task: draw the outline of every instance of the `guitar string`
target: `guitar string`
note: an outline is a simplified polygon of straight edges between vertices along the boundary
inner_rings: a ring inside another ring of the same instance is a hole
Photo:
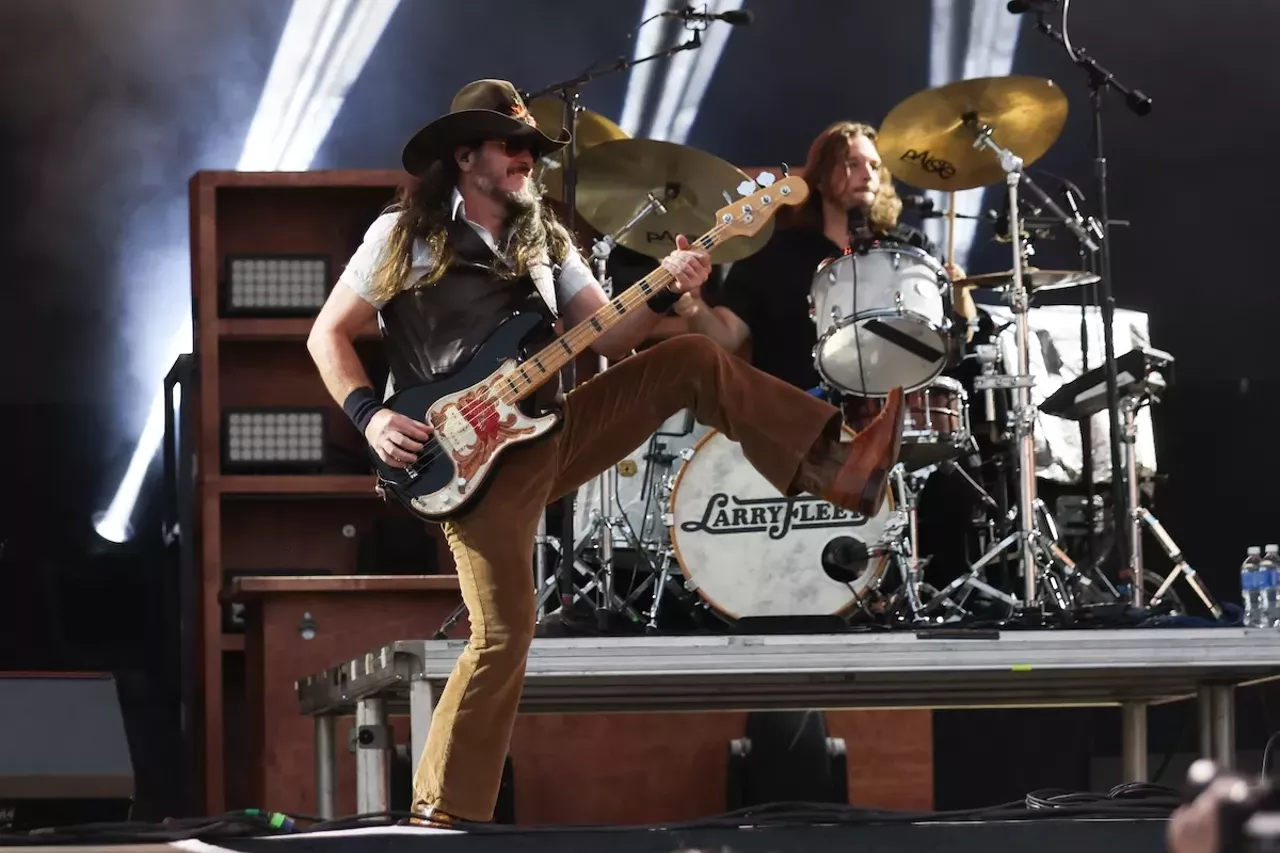
[[[653,295],[653,290],[646,294],[640,286],[646,283],[652,285],[659,284],[663,290],[677,279],[665,268],[660,266],[626,291],[622,296],[610,301],[609,305],[621,304],[625,312],[633,309]],[[418,472],[448,452],[442,445],[440,438],[453,438],[466,430],[462,426],[451,430],[436,430],[434,444],[413,463],[400,470]],[[578,339],[590,338],[594,331],[591,321],[596,315],[592,315],[556,340],[576,349]],[[472,416],[488,417],[490,410],[496,411],[494,398],[489,394],[484,398],[459,411],[462,417],[469,421]],[[719,223],[696,241],[695,244],[711,243],[703,248],[712,249],[716,239],[731,223]],[[504,405],[511,405],[521,400],[521,391],[503,391],[496,399]],[[511,381],[511,372],[494,378],[494,382]],[[517,366],[516,370],[535,359],[531,359]],[[531,386],[530,392],[541,386]]]
[[[611,307],[615,302],[623,306],[623,314],[637,307],[641,301],[653,295],[652,286],[647,294],[638,286],[642,283],[660,284],[663,290],[676,279],[665,268],[660,267],[622,295],[610,301]],[[403,470],[418,472],[448,452],[442,445],[440,438],[454,438],[466,431],[467,427],[458,426],[452,429],[436,429],[434,445]],[[462,417],[469,421],[471,416],[487,417],[492,412],[497,411],[493,394],[486,394],[484,398],[459,411]],[[590,336],[588,329],[592,326],[590,318],[576,326],[559,339],[574,349],[581,338]],[[497,401],[508,406],[520,400],[521,389],[501,391],[497,396]],[[533,383],[529,380],[511,379],[511,373],[493,377],[495,383],[505,381],[523,385]],[[702,238],[699,242],[712,238],[723,226],[718,226]],[[515,371],[534,360],[530,359],[518,366]],[[536,390],[537,386],[532,386],[528,390]],[[549,370],[543,375],[550,376]],[[660,281],[665,275],[666,281]]]

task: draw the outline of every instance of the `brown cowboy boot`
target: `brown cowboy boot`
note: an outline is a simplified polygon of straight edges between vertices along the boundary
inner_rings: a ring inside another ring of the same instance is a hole
[[[884,407],[874,420],[850,442],[819,441],[803,464],[796,480],[799,487],[845,509],[870,517],[878,514],[888,493],[889,473],[898,461],[905,419],[904,395],[901,388],[894,388],[887,396]]]
[[[408,819],[408,824],[413,825],[442,829],[458,830],[458,819],[444,811],[437,808],[428,806],[429,807],[415,807],[413,811],[415,816]]]

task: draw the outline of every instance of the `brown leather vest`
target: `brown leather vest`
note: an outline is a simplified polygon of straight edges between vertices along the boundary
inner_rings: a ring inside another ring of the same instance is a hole
[[[493,269],[504,261],[498,258],[472,227],[459,217],[449,224],[449,239],[455,253],[449,267],[434,285],[404,289],[381,308],[383,342],[394,386],[397,390],[444,377],[464,367],[497,326],[515,313],[536,312],[544,318],[544,328],[530,338],[533,349],[552,340],[554,317],[529,276],[513,279],[500,277]],[[558,402],[561,390],[558,376],[534,393],[534,408],[545,408]]]

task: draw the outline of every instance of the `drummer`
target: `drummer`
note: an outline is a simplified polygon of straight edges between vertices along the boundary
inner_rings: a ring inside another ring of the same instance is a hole
[[[813,353],[818,331],[809,314],[808,298],[816,269],[825,260],[845,253],[850,248],[849,210],[861,208],[873,237],[882,244],[906,244],[936,255],[935,247],[921,231],[899,221],[902,205],[876,147],[877,131],[869,125],[842,120],[827,127],[811,144],[803,173],[812,190],[805,206],[780,210],[774,235],[760,251],[732,265],[724,281],[721,304],[712,307],[694,294],[685,294],[674,309],[692,331],[706,335],[731,352],[748,349],[755,367],[804,389],[821,393],[821,380],[814,365]],[[955,287],[953,297],[960,329],[976,321],[977,313],[967,288]],[[964,277],[963,271],[950,265],[946,269],[954,282]]]

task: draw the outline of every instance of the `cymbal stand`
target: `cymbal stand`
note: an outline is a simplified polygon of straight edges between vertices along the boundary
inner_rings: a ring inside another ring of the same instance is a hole
[[[1011,416],[1017,449],[1018,513],[1015,530],[994,546],[970,568],[977,570],[993,560],[1008,547],[1017,544],[1023,577],[1022,603],[1029,608],[1042,603],[1040,565],[1042,560],[1047,571],[1043,580],[1047,593],[1063,611],[1072,610],[1071,602],[1060,579],[1052,576],[1052,567],[1059,566],[1068,574],[1074,573],[1074,566],[1058,546],[1041,531],[1036,510],[1037,492],[1034,446],[1034,427],[1036,412],[1031,399],[1031,389],[1034,381],[1030,373],[1029,297],[1024,283],[1021,240],[1011,240],[1013,284],[1008,300],[1015,319],[1017,363],[1013,376],[980,376],[975,378],[975,389],[999,388],[1013,391]],[[1021,235],[1019,197],[1019,185],[1026,185],[1075,232],[1082,243],[1096,249],[1091,236],[1023,173],[1023,159],[993,141],[993,127],[979,123],[973,114],[964,117],[965,122],[975,134],[974,148],[992,150],[1005,172],[1009,198],[1010,235]]]
[[[576,543],[573,552],[575,560],[587,544],[594,541],[599,563],[598,576],[602,606],[596,609],[600,630],[606,630],[610,613],[630,610],[633,620],[639,620],[627,603],[616,595],[613,550],[615,532],[620,534],[639,553],[642,547],[626,519],[613,513],[619,509],[614,486],[613,468],[609,468],[598,475],[599,493],[601,497],[601,510],[593,512],[590,526],[580,542]],[[650,191],[639,210],[616,234],[603,237],[594,244],[591,259],[594,272],[608,299],[613,297],[612,281],[607,272],[608,260],[612,250],[623,237],[642,220],[655,213],[663,214],[668,211],[654,193]],[[608,359],[601,354],[598,358],[598,373],[604,373],[609,367]]]

